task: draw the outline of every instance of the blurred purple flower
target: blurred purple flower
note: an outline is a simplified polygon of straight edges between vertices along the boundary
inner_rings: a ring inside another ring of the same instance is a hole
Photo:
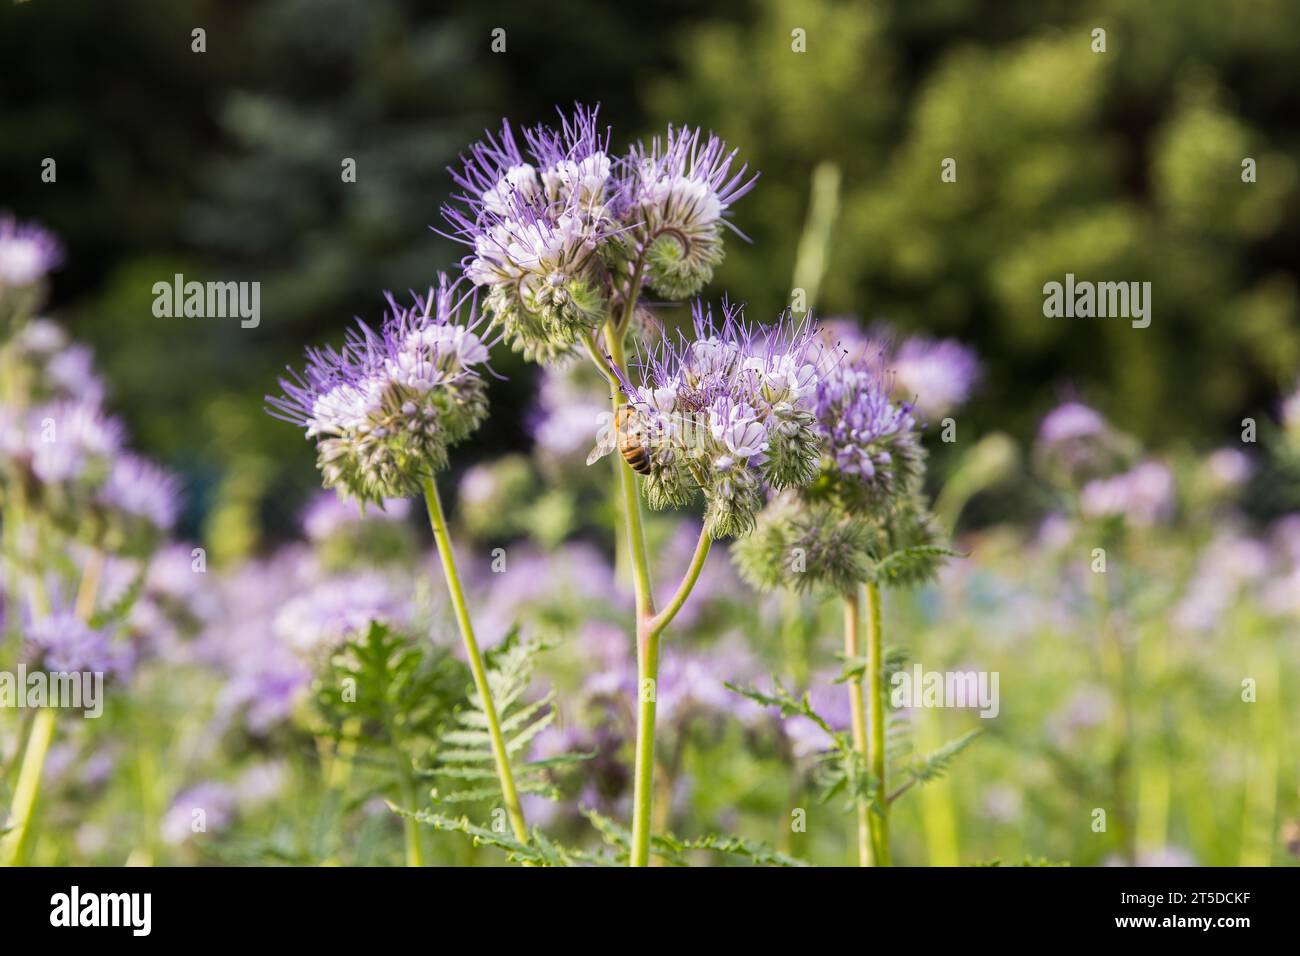
[[[161,836],[166,843],[176,846],[186,843],[198,832],[210,833],[225,829],[233,820],[235,808],[235,794],[229,785],[213,781],[198,784],[180,793],[166,812],[161,822]]]
[[[62,247],[50,232],[34,224],[18,222],[13,216],[0,216],[0,287],[23,287],[38,281],[62,261]]]
[[[92,672],[124,678],[129,675],[132,663],[129,648],[115,642],[111,633],[105,629],[93,628],[70,610],[60,609],[32,621],[25,633],[24,655],[29,667],[37,667],[48,672]]]
[[[124,453],[113,461],[106,480],[98,495],[99,503],[120,512],[130,518],[142,519],[161,532],[170,531],[175,524],[180,505],[180,482],[175,476],[139,455]]]
[[[905,339],[893,357],[891,366],[897,378],[897,390],[910,399],[919,413],[930,420],[936,419],[966,403],[978,380],[981,368],[973,351],[953,339],[934,340],[918,336]]]
[[[314,496],[304,511],[301,519],[303,530],[309,540],[318,542],[328,538],[345,528],[356,525],[366,520],[405,521],[410,513],[410,500],[405,498],[391,498],[379,503],[377,507],[364,509],[355,502],[347,501],[334,492],[322,491]]]
[[[1154,461],[1144,461],[1130,471],[1106,478],[1094,479],[1083,487],[1080,494],[1080,510],[1085,517],[1096,519],[1119,517],[1134,527],[1148,527],[1171,518],[1175,504],[1175,483],[1173,474],[1165,465]]]

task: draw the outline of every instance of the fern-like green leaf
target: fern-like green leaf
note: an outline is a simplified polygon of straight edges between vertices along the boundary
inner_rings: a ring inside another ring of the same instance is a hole
[[[529,691],[537,657],[552,646],[544,641],[520,639],[517,627],[484,658],[488,681],[518,792],[557,799],[559,794],[554,782],[554,773],[591,756],[583,754],[565,754],[532,761],[519,760],[536,737],[556,720],[553,690],[530,701]],[[434,790],[434,800],[447,804],[500,800],[500,788],[496,783],[495,759],[487,719],[479,693],[471,687],[465,704],[455,715],[452,727],[443,733],[436,748],[431,776],[459,782],[458,786]]]
[[[902,771],[908,776],[908,780],[888,797],[891,803],[916,784],[923,784],[942,777],[947,771],[953,759],[969,745],[982,731],[978,728],[947,742],[931,753],[914,758]]]

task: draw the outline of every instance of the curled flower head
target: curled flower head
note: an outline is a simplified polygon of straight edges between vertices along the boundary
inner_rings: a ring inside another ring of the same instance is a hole
[[[379,333],[359,321],[342,349],[309,349],[306,370],[280,382],[283,395],[267,399],[269,413],[304,428],[308,438],[316,440],[324,487],[334,487],[362,503],[418,495],[423,481],[447,465],[448,449],[470,435],[487,415],[486,386],[481,371],[486,366],[490,343],[482,339],[482,323],[472,296],[459,296],[443,275],[440,285],[425,297],[415,296],[413,306],[401,307],[389,296],[390,311]]]
[[[753,527],[755,514],[762,505],[764,484],[777,489],[804,483],[815,477],[818,454],[812,406],[822,354],[812,329],[785,316],[768,329],[745,322],[741,308],[724,302],[719,322],[710,308],[697,303],[694,310],[695,338],[663,343],[642,359],[638,381],[619,374],[633,412],[615,441],[640,443],[646,462],[646,493],[651,507],[680,506],[701,491],[706,499],[705,525],[713,537],[746,535]]]
[[[618,187],[611,180],[612,164],[607,152],[608,133],[602,138],[596,125],[596,111],[579,107],[571,118],[563,116],[560,131],[541,126],[524,134],[533,162],[526,162],[512,128],[505,122],[499,135],[489,134],[462,158],[462,169],[450,171],[462,191],[457,205],[444,206],[443,214],[455,237],[473,248],[463,262],[465,274],[475,285],[486,289],[486,308],[515,347],[531,359],[548,360],[566,351],[603,322],[606,303],[606,275],[599,249],[619,227],[609,208]]]
[[[515,347],[532,360],[550,361],[571,349],[605,322],[616,300],[635,298],[642,283],[667,298],[682,299],[700,290],[722,258],[722,229],[731,206],[755,182],[720,140],[693,130],[669,128],[667,135],[615,157],[610,151],[610,131],[598,125],[598,109],[577,105],[571,113],[561,112],[559,125],[525,129],[521,142],[509,124],[471,147],[451,174],[461,193],[442,210],[452,237],[471,247],[462,264],[467,278],[486,291],[485,307]]]
[[[754,533],[733,545],[732,554],[742,578],[753,587],[766,592],[786,587],[803,592],[823,586],[850,595],[866,579],[869,566],[868,551],[873,541],[872,528],[864,521],[823,502],[810,504],[789,491],[776,497],[760,513]]]
[[[634,235],[646,258],[648,283],[653,291],[672,299],[684,299],[699,292],[723,258],[722,231],[730,206],[752,188],[757,176],[746,178],[747,166],[734,169],[736,153],[714,135],[703,136],[699,129],[669,127],[666,136],[634,147],[628,162],[628,195],[635,226]]]

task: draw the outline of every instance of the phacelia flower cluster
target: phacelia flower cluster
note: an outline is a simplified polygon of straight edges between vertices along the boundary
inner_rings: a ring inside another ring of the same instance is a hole
[[[1078,401],[1071,400],[1060,405],[1047,414],[1040,424],[1034,452],[1037,466],[1047,478],[1067,486],[1080,487],[1092,479],[1112,473],[1130,457],[1134,449],[1132,440],[1114,429],[1099,412]]]
[[[19,222],[11,216],[0,216],[0,321],[5,321],[35,309],[40,303],[44,276],[62,262],[62,247],[53,235],[38,225]]]
[[[907,401],[915,413],[924,421],[933,422],[967,403],[981,380],[981,365],[973,350],[954,339],[936,339],[923,335],[902,336],[887,325],[878,324],[864,331],[853,318],[828,319],[821,328],[828,345],[843,349],[847,363],[876,372],[889,384],[895,401]]]
[[[1110,518],[1122,518],[1133,527],[1148,527],[1171,517],[1175,503],[1175,479],[1168,467],[1156,461],[1143,461],[1129,471],[1106,478],[1091,480],[1080,492],[1080,510],[1085,517],[1101,519]]]
[[[614,424],[610,440],[626,453],[629,446],[639,447],[645,463],[645,493],[652,508],[683,506],[700,491],[706,500],[705,526],[713,538],[748,535],[764,502],[765,485],[777,490],[810,482],[816,475],[819,452],[813,403],[820,379],[819,364],[824,354],[811,329],[785,318],[772,327],[749,325],[738,307],[723,303],[721,320],[716,322],[710,307],[694,306],[694,338],[666,341],[642,360],[639,379],[621,381],[632,413]]]
[[[683,299],[701,290],[722,258],[722,232],[730,206],[754,184],[720,140],[695,130],[669,128],[667,136],[614,157],[610,152],[610,132],[598,126],[597,110],[579,106],[555,128],[540,126],[523,132],[524,147],[508,123],[472,147],[452,175],[462,194],[442,211],[454,237],[472,247],[462,266],[469,280],[486,291],[485,308],[515,347],[532,360],[547,361],[569,350],[608,319],[616,298],[640,292],[627,286],[644,284],[669,299]]]
[[[180,485],[175,476],[145,458],[125,450],[125,430],[119,420],[106,414],[95,401],[59,400],[24,410],[0,409],[0,487],[15,500],[48,516],[57,527],[108,552],[148,555],[174,526],[180,507]]]
[[[973,351],[954,339],[932,339],[913,335],[900,344],[891,361],[891,367],[897,381],[897,391],[910,396],[917,412],[931,422],[968,402],[980,378],[980,365]]]
[[[378,333],[360,321],[342,349],[309,349],[306,370],[280,382],[284,395],[268,398],[268,412],[305,429],[307,438],[317,442],[317,460],[324,485],[364,503],[419,494],[422,482],[447,466],[448,449],[474,432],[488,414],[485,379],[490,343],[482,337],[483,324],[473,296],[461,294],[443,275],[438,288],[404,308],[389,297],[390,312]]]
[[[119,677],[127,676],[131,667],[130,648],[113,640],[111,631],[92,627],[70,609],[59,608],[32,621],[25,634],[24,652],[28,666],[52,673],[90,672]]]
[[[880,351],[826,346],[824,341],[810,400],[818,468],[812,481],[773,498],[759,515],[752,535],[732,548],[740,573],[752,585],[766,591],[782,587],[806,590],[824,586],[841,593],[850,593],[873,576],[885,557],[904,550],[933,547],[939,537],[920,491],[926,457],[912,403],[895,399],[896,389]],[[914,583],[933,573],[937,559],[926,557],[911,561],[890,573],[890,584]]]
[[[832,364],[818,384],[815,400],[816,424],[822,458],[820,487],[830,492],[847,514],[885,513],[914,486],[922,471],[925,457],[911,404],[891,399],[891,383],[866,358]]]
[[[53,235],[39,225],[19,223],[11,216],[0,217],[0,286],[17,288],[33,284],[43,278],[47,273],[62,261],[62,248]]]

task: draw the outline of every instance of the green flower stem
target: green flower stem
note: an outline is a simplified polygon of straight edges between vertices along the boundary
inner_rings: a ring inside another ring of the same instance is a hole
[[[9,866],[23,865],[30,834],[31,823],[38,800],[43,770],[55,730],[56,712],[53,708],[42,708],[36,713],[27,740],[10,811],[11,829],[0,841],[0,861]],[[83,620],[90,619],[105,559],[100,551],[91,551],[77,595],[76,613]],[[40,613],[49,614],[49,605],[43,584],[38,577],[33,580],[33,602]]]
[[[32,817],[38,799],[43,769],[55,730],[55,709],[42,707],[36,714],[27,741],[10,811],[12,828],[0,841],[0,862],[8,866],[21,866],[24,862]]]
[[[476,641],[459,577],[446,520],[436,485],[432,478],[424,480],[424,493],[429,516],[453,605],[466,650],[476,689],[482,703],[488,726],[496,768],[505,804],[516,838],[522,843],[528,843],[528,832],[510,766],[508,751],[503,737],[482,658]]]
[[[870,814],[872,858],[874,866],[891,866],[889,839],[889,805],[886,776],[886,733],[884,699],[885,689],[881,615],[881,599],[878,585],[870,583],[865,586],[867,613],[867,656],[866,681],[869,710],[869,758],[870,770],[875,780],[874,802],[876,810]]]
[[[625,462],[619,462],[618,469],[623,501],[627,546],[631,557],[635,595],[638,674],[638,701],[634,772],[633,823],[629,862],[632,866],[649,866],[650,832],[652,828],[656,696],[661,629],[653,629],[654,608],[639,492],[635,475]],[[606,344],[612,363],[621,370],[626,370],[624,329],[610,321],[605,328]],[[621,389],[614,387],[611,401],[615,416],[626,399]]]
[[[690,564],[676,592],[665,607],[651,619],[649,627],[652,633],[658,635],[664,631],[685,603],[698,580],[711,549],[712,540],[707,531],[702,529]]]
[[[852,739],[854,748],[866,764],[868,751],[867,744],[867,724],[863,693],[863,682],[860,676],[849,680],[847,684],[850,700]],[[856,592],[843,598],[845,656],[851,661],[863,657],[863,643],[861,629],[862,616],[860,599]],[[858,822],[858,852],[859,866],[871,866],[872,856],[870,808],[865,795],[860,795],[855,798]]]
[[[405,844],[406,867],[424,867],[424,856],[419,823],[411,816],[403,817]],[[417,788],[407,763],[406,754],[399,752],[397,756],[400,783],[403,800],[410,809],[415,809]]]
[[[648,621],[654,614],[653,599],[650,582],[649,565],[638,490],[635,473],[626,464],[618,468],[622,493],[628,544],[633,563],[633,575],[639,631],[641,620]],[[606,342],[611,361],[620,370],[626,371],[626,359],[624,334],[616,329],[611,322],[606,324]],[[615,387],[611,399],[613,413],[617,416],[619,409],[627,400],[620,387]]]
[[[631,866],[647,866],[650,862],[650,840],[653,827],[655,726],[658,670],[661,636],[690,595],[711,549],[711,538],[702,531],[690,565],[675,594],[660,614],[655,613],[639,494],[635,473],[623,462],[618,468],[622,490],[627,542],[632,561],[635,595],[638,668],[638,698],[632,838],[629,859]],[[630,297],[622,321],[616,325],[610,320],[605,327],[606,343],[611,362],[620,370],[626,370],[625,332],[635,305],[635,293]],[[616,387],[611,401],[615,415],[626,399],[621,390]],[[639,289],[639,269],[632,289]]]
[[[633,823],[629,865],[639,867],[649,866],[650,861],[650,840],[653,821],[653,786],[657,682],[660,642],[659,634],[650,632],[640,620],[638,626],[638,704],[634,772]]]

